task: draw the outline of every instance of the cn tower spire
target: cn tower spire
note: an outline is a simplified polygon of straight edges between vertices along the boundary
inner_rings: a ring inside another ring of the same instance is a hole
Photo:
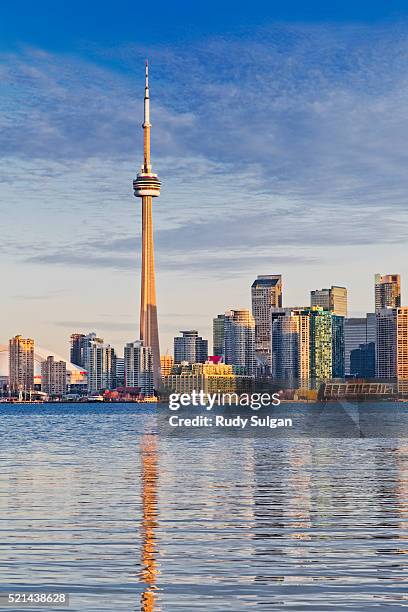
[[[147,173],[151,172],[150,151],[150,130],[151,126],[150,119],[150,102],[148,74],[148,62],[146,59],[145,76],[145,85],[144,108],[144,121],[143,125],[144,135],[144,161],[143,170]]]
[[[160,196],[160,182],[157,175],[152,172],[150,152],[150,103],[148,65],[146,61],[145,78],[144,111],[143,131],[144,135],[144,146],[143,163],[140,171],[133,183],[134,195],[142,199],[142,258],[141,281],[140,324],[140,338],[146,347],[151,347],[155,390],[157,390],[160,383],[160,356],[157,311],[155,280],[154,251],[153,234],[152,205],[153,197]]]

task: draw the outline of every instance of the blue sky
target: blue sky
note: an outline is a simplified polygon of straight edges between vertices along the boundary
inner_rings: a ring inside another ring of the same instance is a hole
[[[131,184],[141,162],[141,133],[144,57],[151,62],[153,163],[163,182],[162,196],[155,204],[158,297],[163,352],[179,329],[194,327],[209,337],[212,316],[231,307],[249,306],[249,286],[258,273],[283,273],[286,305],[307,304],[309,290],[338,283],[349,287],[352,314],[372,309],[374,272],[402,273],[404,296],[407,274],[408,9],[400,2],[300,2],[243,4],[209,1],[194,9],[189,2],[152,4],[150,23],[143,23],[143,3],[118,1],[114,3],[2,3],[0,10],[0,193],[3,233],[0,275],[7,290],[2,300],[3,340],[18,332],[35,337],[39,344],[66,354],[69,332],[94,330],[119,347],[136,337],[139,288],[140,204],[132,197]]]

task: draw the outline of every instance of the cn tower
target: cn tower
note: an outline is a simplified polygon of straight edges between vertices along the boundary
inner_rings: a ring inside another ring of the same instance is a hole
[[[150,106],[148,72],[148,63],[146,61],[143,134],[144,132],[144,157],[141,169],[133,183],[134,195],[142,199],[142,257],[141,280],[140,327],[140,338],[146,346],[151,347],[152,353],[154,385],[157,390],[160,380],[160,355],[155,284],[154,251],[152,211],[152,198],[160,196],[160,183],[157,174],[152,173],[150,154]]]

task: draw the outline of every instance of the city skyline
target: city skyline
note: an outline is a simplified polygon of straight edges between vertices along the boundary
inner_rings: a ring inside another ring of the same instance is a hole
[[[55,351],[50,345],[49,349],[52,353],[67,355],[66,360],[75,363],[72,353],[72,338],[86,334],[97,337],[101,342],[104,342],[104,333],[98,333],[99,329],[87,328],[83,327],[70,330],[70,335],[65,338],[65,348],[61,351]],[[204,323],[200,326],[208,331],[208,336],[206,333],[202,335],[208,337],[203,339],[208,347],[207,355],[218,353],[214,351],[214,322],[217,318],[226,316],[229,312],[245,310],[253,316],[254,308],[254,303],[252,300],[252,308],[236,308],[231,311],[231,306],[226,308],[222,315],[205,315],[207,319],[207,324]],[[373,294],[373,307],[364,312],[358,313],[351,312],[345,317],[341,315],[346,321],[352,321],[361,316],[365,317],[371,315],[375,316],[375,312],[379,309],[375,306],[377,298],[377,281],[379,277],[387,279],[388,277],[393,278],[398,277],[398,286],[400,291],[401,283],[401,279],[399,274],[387,274],[383,275],[376,273],[373,278],[372,290]],[[285,302],[282,292],[280,294],[281,306],[273,307],[278,313],[279,310],[286,311],[307,309],[311,307],[318,306],[326,310],[336,311],[336,309],[325,304],[325,300],[319,305],[312,295],[318,292],[310,289],[308,298],[304,301],[303,305],[292,305]],[[197,330],[185,331],[174,329],[171,332],[171,346],[160,352],[160,358],[173,354],[175,349],[175,342],[177,338],[175,334],[179,333],[183,334],[197,334]],[[108,339],[107,342],[114,348],[117,355],[122,355],[123,349],[130,341],[126,339],[123,344],[116,344]],[[248,288],[251,293],[256,282],[267,277],[266,275],[257,275],[254,281]],[[348,296],[347,291],[347,287],[339,287],[335,286],[330,288],[345,290],[346,297],[345,308],[347,308],[347,302]],[[404,309],[404,303],[401,304],[401,293],[398,292],[396,304],[400,304]],[[396,307],[392,300],[388,303],[381,306]],[[282,275],[273,275],[282,282]],[[44,350],[45,344],[40,341],[39,344]],[[17,336],[24,336],[19,330]],[[258,357],[261,357],[262,350],[258,353]],[[75,365],[83,365],[80,361]],[[327,289],[323,289],[322,292],[330,291]],[[39,339],[35,337],[36,344]],[[32,332],[30,336],[36,336]],[[16,336],[16,332],[11,335]],[[139,341],[135,339],[133,342]]]
[[[141,143],[139,127],[142,106],[138,94],[143,84],[139,67],[148,54],[155,73],[155,159],[167,188],[155,213],[159,313],[162,354],[171,349],[173,336],[179,328],[196,329],[210,339],[212,317],[231,308],[250,308],[250,284],[257,275],[283,274],[286,305],[307,304],[309,292],[317,287],[346,286],[349,293],[349,317],[373,311],[372,278],[376,272],[401,274],[403,295],[407,295],[408,263],[404,255],[407,230],[405,149],[408,109],[406,22],[397,19],[385,30],[378,25],[343,20],[340,28],[331,23],[275,23],[272,10],[269,25],[239,34],[234,29],[208,37],[193,32],[187,46],[165,37],[159,46],[138,40],[133,46],[125,39],[108,48],[106,41],[95,48],[74,43],[68,55],[45,35],[28,49],[22,45],[0,46],[4,87],[1,94],[2,148],[2,199],[6,207],[0,271],[8,286],[2,301],[3,323],[2,343],[17,333],[32,337],[59,353],[67,354],[67,337],[74,331],[95,331],[116,347],[137,339],[138,290],[134,283],[138,241],[135,205],[129,186]]]

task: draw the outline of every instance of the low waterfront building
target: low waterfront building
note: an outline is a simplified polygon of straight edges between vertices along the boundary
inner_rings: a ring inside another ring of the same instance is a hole
[[[336,399],[355,400],[355,401],[367,399],[383,399],[392,398],[397,392],[397,387],[395,383],[375,382],[359,381],[336,382],[327,382],[322,385],[319,390],[319,400],[325,400]]]
[[[163,377],[162,390],[164,395],[172,393],[189,393],[202,390],[206,393],[242,393],[250,391],[252,388],[254,378],[245,374],[245,369],[221,363],[216,364],[211,362],[203,364],[192,364],[186,363],[174,366],[171,374]]]

